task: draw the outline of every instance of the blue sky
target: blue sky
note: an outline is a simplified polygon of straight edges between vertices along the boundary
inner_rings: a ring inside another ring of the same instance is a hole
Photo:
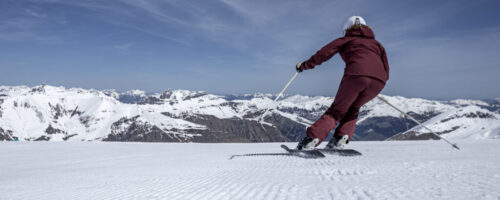
[[[177,89],[200,90],[218,94],[238,94],[259,92],[278,93],[294,72],[295,64],[308,58],[328,42],[342,36],[341,28],[346,18],[352,15],[361,15],[374,30],[377,39],[386,47],[391,67],[390,79],[383,94],[438,99],[467,98],[500,98],[500,18],[498,1],[362,1],[358,0],[348,1],[320,0],[310,1],[290,0],[286,1],[230,0],[149,0],[1,0],[0,5],[0,85],[37,85],[43,83],[57,86],[125,90],[140,89],[152,92],[160,92],[168,88]],[[329,61],[314,69],[300,74],[286,93],[309,95],[335,95],[345,65],[337,54]]]

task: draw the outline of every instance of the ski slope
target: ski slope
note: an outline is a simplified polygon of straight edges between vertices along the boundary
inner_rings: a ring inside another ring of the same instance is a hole
[[[358,157],[342,157],[328,156],[323,159],[310,160],[294,157],[239,157],[229,160],[230,155],[248,153],[283,152],[278,143],[242,144],[117,143],[91,142],[0,142],[0,200],[24,199],[50,200],[58,199],[253,199],[419,199],[500,199],[500,140],[458,140],[461,151],[454,150],[447,144],[441,141],[397,141],[375,142],[352,142],[349,146],[360,151],[365,155]]]

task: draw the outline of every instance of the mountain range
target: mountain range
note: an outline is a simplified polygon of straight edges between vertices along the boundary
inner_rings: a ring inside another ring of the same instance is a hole
[[[57,87],[46,85],[31,86],[0,86],[0,140],[41,141],[132,141],[155,142],[282,142],[297,141],[304,136],[306,127],[313,123],[331,104],[335,97],[317,96],[287,95],[274,103],[275,95],[261,93],[241,95],[215,95],[200,91],[176,90],[167,90],[161,93],[149,94],[140,90],[133,90],[119,93],[114,90],[101,90]],[[448,101],[441,101],[381,95],[390,102],[414,117],[445,138],[469,138],[473,139],[500,138],[500,99],[472,100],[460,99]],[[362,107],[353,140],[397,140],[438,139],[395,110],[375,98]],[[268,108],[269,110],[260,121],[261,116]]]

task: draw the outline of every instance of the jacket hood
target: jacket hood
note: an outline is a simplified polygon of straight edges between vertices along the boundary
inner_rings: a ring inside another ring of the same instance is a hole
[[[375,37],[375,36],[372,30],[367,26],[361,26],[361,28],[359,29],[351,29],[346,31],[345,36],[352,36],[363,37],[370,38],[374,39]]]

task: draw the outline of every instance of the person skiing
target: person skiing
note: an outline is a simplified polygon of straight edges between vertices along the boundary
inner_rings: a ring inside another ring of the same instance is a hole
[[[338,52],[346,64],[343,77],[334,100],[331,106],[314,124],[307,128],[307,136],[300,141],[297,147],[300,150],[309,150],[313,149],[321,143],[328,135],[331,130],[335,128],[334,135],[325,148],[329,148],[342,149],[349,141],[353,137],[356,123],[361,106],[377,96],[384,87],[389,77],[389,66],[385,49],[375,38],[372,29],[367,25],[365,20],[359,16],[353,16],[348,18],[344,26],[344,37],[336,39],[329,43],[318,51],[309,59],[296,65],[297,72],[312,69],[316,66],[328,60]]]

